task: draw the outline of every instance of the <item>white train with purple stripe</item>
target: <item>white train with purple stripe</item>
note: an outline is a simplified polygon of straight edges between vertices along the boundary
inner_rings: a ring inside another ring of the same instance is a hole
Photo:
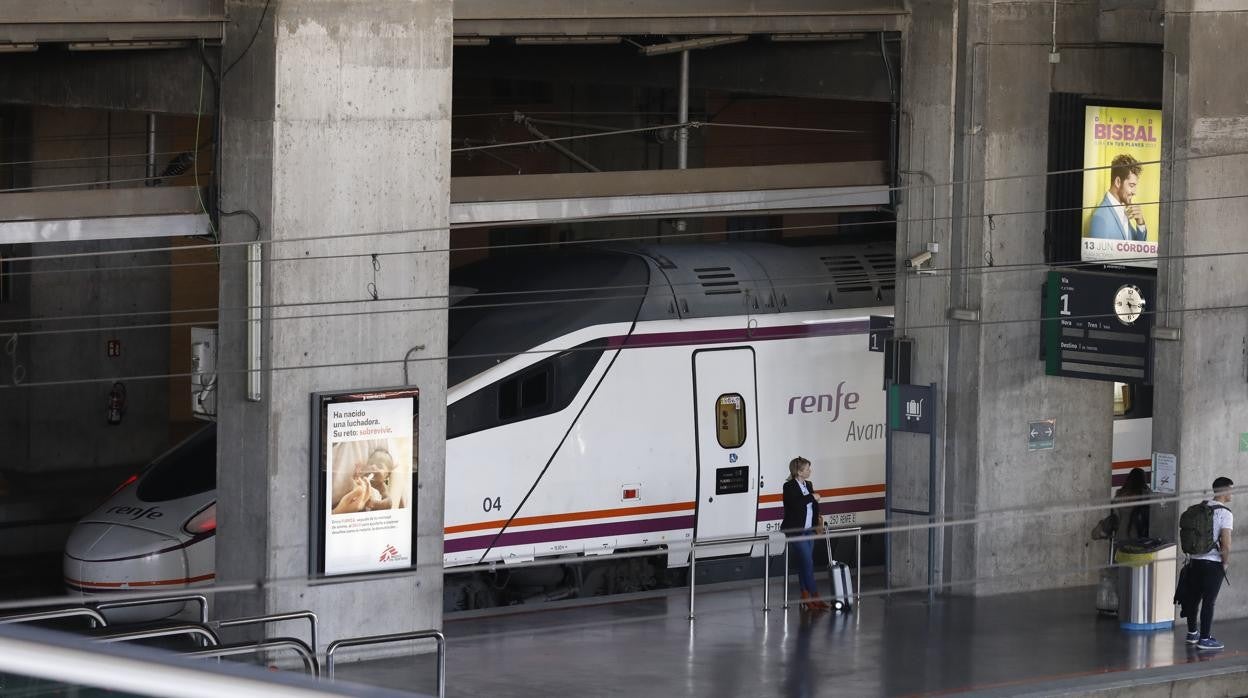
[[[775,530],[781,517],[780,493],[790,459],[799,454],[813,459],[824,515],[837,525],[883,521],[884,398],[881,354],[867,351],[867,315],[891,313],[894,261],[891,248],[715,244],[659,246],[492,258],[455,273],[453,292],[463,295],[450,311],[444,564],[449,568],[473,563],[652,549],[655,561],[624,560],[597,566],[536,567],[505,576],[448,574],[447,608],[465,608],[527,599],[651,586],[654,577],[687,563],[684,553],[665,553],[672,542]],[[173,450],[79,525],[65,552],[66,584],[78,594],[131,589],[176,589],[211,583],[215,569],[215,457],[215,429],[210,428]],[[156,485],[170,472],[195,484],[166,492]],[[761,548],[748,545],[711,550],[722,556],[761,555]],[[161,517],[132,519],[135,512],[154,508]]]
[[[452,313],[452,358],[449,369],[445,566],[662,547],[673,542],[775,530],[781,517],[780,495],[790,458],[800,454],[814,460],[824,515],[837,524],[882,522],[885,401],[881,354],[867,351],[868,314],[891,314],[893,259],[890,249],[790,247],[757,244],[664,246],[562,255],[518,266],[504,259],[466,270],[456,281],[474,290]],[[761,545],[710,549],[721,555],[761,554]],[[687,555],[675,553],[669,565],[685,566]],[[520,297],[493,294],[524,289]]]

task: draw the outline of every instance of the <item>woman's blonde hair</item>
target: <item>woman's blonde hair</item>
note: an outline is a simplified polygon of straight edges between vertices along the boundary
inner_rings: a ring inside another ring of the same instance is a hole
[[[787,480],[795,480],[800,470],[811,463],[808,459],[798,456],[791,460],[789,464],[789,468],[790,474]]]

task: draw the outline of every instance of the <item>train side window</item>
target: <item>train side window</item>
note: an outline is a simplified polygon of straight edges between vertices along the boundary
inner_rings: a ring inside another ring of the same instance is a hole
[[[448,406],[447,411],[447,438],[452,438],[514,422],[559,412],[572,403],[601,357],[606,346],[606,339],[600,339],[589,342],[533,365],[518,373],[486,386]]]
[[[545,367],[540,371],[526,377],[522,380],[520,394],[520,412],[524,413],[540,409],[549,402],[550,393],[549,386],[551,375],[550,367]]]
[[[550,392],[549,387],[552,371],[549,363],[545,362],[533,370],[500,383],[498,410],[500,420],[505,421],[518,418],[537,417],[549,403]]]
[[[717,441],[722,448],[729,449],[739,448],[746,441],[746,407],[745,402],[741,395],[733,393],[719,396],[716,401],[715,406]]]

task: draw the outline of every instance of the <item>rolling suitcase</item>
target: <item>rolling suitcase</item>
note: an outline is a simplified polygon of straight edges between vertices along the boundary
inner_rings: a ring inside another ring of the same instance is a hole
[[[853,610],[855,598],[852,577],[848,565],[835,560],[832,555],[831,539],[825,538],[829,571],[829,575],[832,581],[832,596],[829,604],[833,610],[848,612]]]

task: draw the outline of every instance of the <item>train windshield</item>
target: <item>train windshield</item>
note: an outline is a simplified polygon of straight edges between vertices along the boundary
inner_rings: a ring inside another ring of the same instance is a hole
[[[159,502],[183,498],[213,490],[216,486],[216,424],[203,429],[168,452],[151,464],[138,485],[137,496],[143,502]]]
[[[577,330],[596,325],[633,321],[649,287],[649,265],[640,257],[620,252],[583,251],[540,255],[505,255],[475,263],[453,273],[453,286],[473,290],[468,296],[458,295],[450,309],[448,386],[453,386],[510,357]]]

